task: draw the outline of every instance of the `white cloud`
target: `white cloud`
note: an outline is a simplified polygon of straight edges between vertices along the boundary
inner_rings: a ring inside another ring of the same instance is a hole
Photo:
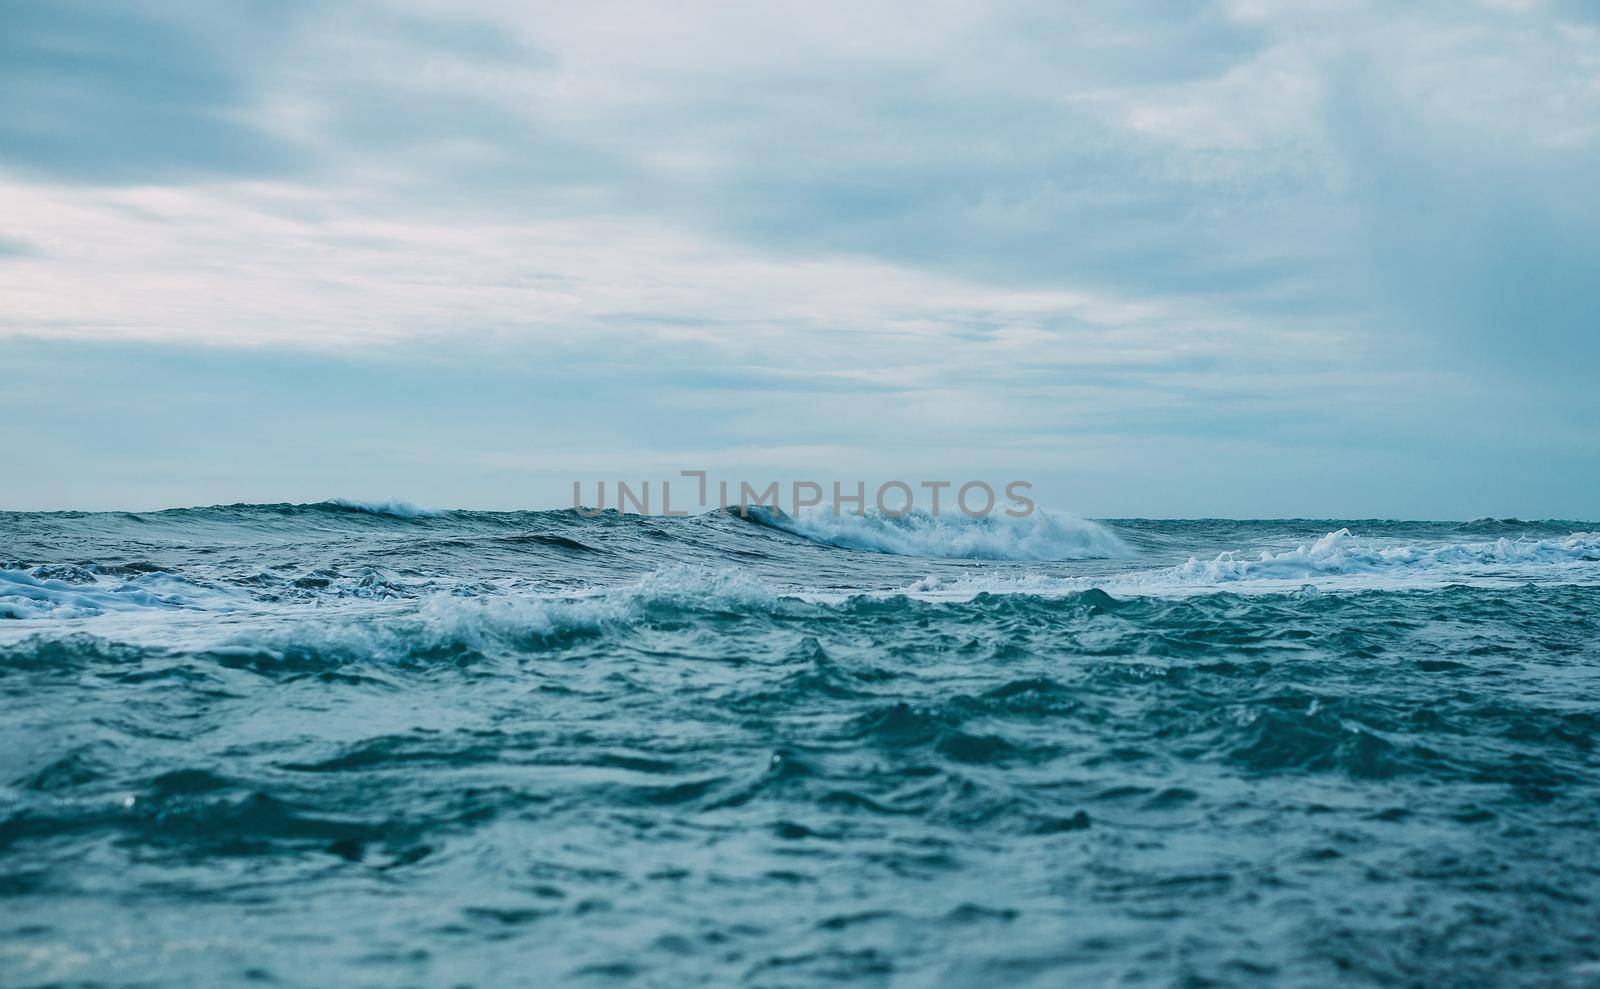
[[[1172,321],[1159,305],[1071,291],[1020,292],[861,257],[793,258],[743,247],[644,217],[505,219],[477,215],[469,223],[356,208],[342,192],[273,183],[95,189],[14,181],[0,185],[0,213],[37,251],[0,267],[0,291],[9,300],[0,333],[95,337],[249,346],[346,347],[419,337],[521,335],[569,352],[627,337],[710,344],[728,353],[764,354],[779,364],[815,364],[855,349],[991,332],[1014,344],[1025,327],[1036,342],[1052,338],[1040,326],[1079,333],[1086,361],[1098,353],[1122,353],[1133,339],[1150,346]],[[770,349],[776,340],[811,339],[780,357]]]
[[[1585,407],[1577,369],[1596,353],[1592,257],[1600,248],[1600,65],[1595,24],[1559,4],[1234,1],[1191,10],[1127,4],[521,4],[417,1],[304,7],[295,17],[253,22],[246,8],[91,8],[47,15],[42,37],[94,32],[126,61],[30,75],[25,23],[0,42],[0,337],[131,341],[377,356],[427,348],[488,367],[507,351],[546,365],[671,369],[666,414],[772,409],[818,433],[783,445],[792,451],[911,447],[919,428],[935,428],[950,450],[1025,449],[1047,459],[1066,435],[1163,436],[1168,444],[1278,442],[1285,429],[1391,440],[1373,421],[1391,413],[1415,446],[1464,429],[1481,436],[1505,427],[1476,395],[1538,388],[1558,410]],[[129,23],[145,28],[143,48],[118,48]],[[840,440],[844,422],[862,423],[853,446]],[[1516,405],[1526,428],[1551,421]]]

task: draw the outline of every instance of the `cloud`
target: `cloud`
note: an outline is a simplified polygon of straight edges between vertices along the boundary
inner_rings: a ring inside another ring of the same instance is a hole
[[[1115,466],[1117,449],[1202,467],[1209,448],[1238,466],[1281,455],[1378,492],[1377,461],[1419,472],[1416,453],[1512,455],[1536,432],[1548,458],[1593,449],[1580,424],[1596,409],[1582,372],[1597,355],[1600,239],[1600,27],[1580,3],[1315,2],[844,5],[525,5],[407,0],[392,3],[260,5],[17,4],[0,39],[0,215],[12,250],[0,262],[0,337],[244,348],[326,361],[347,376],[401,354],[489,379],[507,360],[560,369],[611,404],[579,441],[596,453],[686,448],[672,436],[700,428],[704,451],[750,449],[777,418],[799,430],[782,449],[913,456],[1107,464],[1106,499],[1141,490],[1154,469]],[[532,441],[499,428],[478,462],[516,461]],[[470,408],[489,400],[465,386],[449,394]]]
[[[288,167],[294,153],[251,118],[250,65],[276,46],[288,8],[276,12],[264,3],[223,8],[197,4],[149,9],[110,3],[20,0],[6,5],[4,31],[0,31],[0,159],[34,174],[92,182],[163,180],[184,177],[273,173]]]

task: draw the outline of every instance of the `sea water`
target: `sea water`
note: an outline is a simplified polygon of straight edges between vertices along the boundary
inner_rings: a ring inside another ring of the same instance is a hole
[[[479,513],[336,502],[111,514],[0,514],[0,985],[464,985],[811,986],[1594,984],[1600,977],[1600,532],[1580,522],[1196,521],[801,516],[655,518],[563,512]]]

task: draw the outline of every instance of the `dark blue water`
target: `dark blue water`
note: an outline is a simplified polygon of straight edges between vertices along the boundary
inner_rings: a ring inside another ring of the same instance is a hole
[[[230,507],[145,514],[0,515],[0,970],[4,985],[537,986],[1592,985],[1600,982],[1600,536],[1581,523],[1214,522],[882,520],[578,517],[572,513],[439,513],[326,505]]]

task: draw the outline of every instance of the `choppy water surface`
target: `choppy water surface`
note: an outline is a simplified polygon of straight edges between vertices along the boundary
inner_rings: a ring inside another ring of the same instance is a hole
[[[1157,522],[770,519],[577,517],[574,513],[423,513],[398,504],[219,507],[148,514],[0,514],[0,983],[8,985],[849,985],[1570,984],[1600,983],[1600,620],[1600,536],[1583,523]]]

